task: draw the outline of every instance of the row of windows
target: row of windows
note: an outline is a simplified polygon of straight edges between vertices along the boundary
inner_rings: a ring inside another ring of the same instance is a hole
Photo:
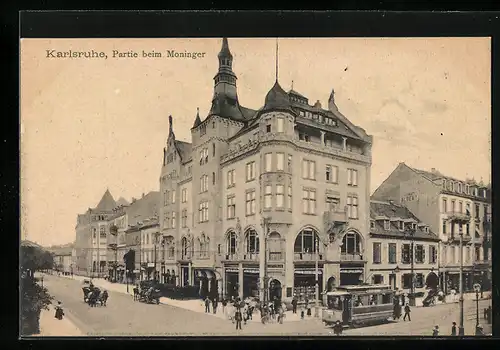
[[[466,235],[470,235],[470,225],[471,224],[467,223],[464,228],[464,224],[460,223],[451,223],[447,220],[443,220],[442,223],[442,232],[443,234],[447,234],[449,233],[454,239],[454,235],[459,233],[462,232]],[[476,233],[480,232],[480,227],[479,223],[475,224]]]
[[[471,186],[467,184],[459,183],[461,182],[456,182],[449,180],[443,180],[443,188],[449,191],[451,191],[459,193],[463,193],[468,195],[479,196],[485,198],[486,198],[487,190],[484,188],[479,189],[476,187]]]
[[[337,121],[334,119],[327,117],[324,116],[320,114],[314,113],[307,111],[300,110],[299,113],[300,116],[305,118],[314,120],[320,123],[323,123],[328,125],[337,126]]]
[[[412,273],[405,273],[401,275],[401,288],[406,289],[410,289],[412,284]],[[423,288],[425,285],[424,278],[424,274],[420,273],[414,273],[414,288]],[[372,276],[372,284],[384,284],[384,276],[382,275],[376,274]],[[394,287],[395,284],[395,274],[391,274],[389,277],[389,284]]]
[[[460,255],[460,246],[445,246],[442,252],[442,257],[441,259],[443,263],[457,264],[459,263]],[[474,258],[475,261],[479,261],[482,260],[481,251],[481,246],[474,246],[474,256],[471,255],[472,251],[470,246],[465,246],[465,252],[463,258],[466,263],[470,262]]]
[[[414,254],[411,253],[411,244],[402,244],[401,255],[401,263],[406,264],[411,264],[411,260],[412,255],[414,258],[413,262],[419,264],[425,263],[425,249],[423,245],[416,244],[414,247],[415,251]],[[373,242],[373,255],[372,259],[374,264],[380,264],[386,262],[386,257],[382,253],[382,243],[378,242]],[[388,243],[387,263],[392,264],[398,263],[397,258],[397,243]],[[428,248],[429,252],[429,263],[433,264],[437,262],[437,247],[431,244]]]
[[[284,162],[285,158],[285,153],[279,152],[275,154],[275,160],[273,163],[273,153],[266,153],[264,156],[264,172],[279,171],[285,171],[285,166]],[[302,179],[316,180],[316,162],[311,160],[304,159],[302,162]],[[338,166],[332,165],[325,165],[325,181],[331,183],[338,183],[338,176],[339,170]],[[347,184],[350,186],[358,186],[358,171],[355,169],[347,169]],[[256,166],[255,162],[250,162],[246,164],[246,182],[251,181],[255,179],[256,175]],[[233,169],[228,171],[227,176],[227,186],[231,187],[235,185],[235,170]],[[293,167],[292,160],[292,156],[288,154],[287,171],[292,172]]]
[[[388,231],[395,227],[397,229],[401,231],[404,231],[408,229],[415,230],[416,230],[417,226],[417,224],[413,222],[409,223],[405,223],[405,222],[400,220],[396,221],[384,220],[383,219],[384,229]],[[375,229],[375,221],[371,221],[370,224],[371,229]],[[429,231],[429,227],[425,226],[423,228],[424,232],[428,233]],[[390,224],[393,223],[393,225]]]
[[[170,204],[175,204],[176,200],[176,190],[171,190],[173,191],[165,191],[164,194],[164,206],[166,206]],[[186,204],[188,195],[186,187],[181,190],[181,202]]]

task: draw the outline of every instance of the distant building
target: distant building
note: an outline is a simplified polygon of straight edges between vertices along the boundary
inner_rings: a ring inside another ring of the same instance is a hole
[[[489,285],[491,278],[491,244],[491,230],[487,230],[491,209],[491,192],[490,187],[472,180],[461,180],[445,176],[435,169],[428,171],[413,168],[401,162],[397,167],[372,195],[373,200],[393,200],[404,205],[421,220],[430,226],[431,230],[437,234],[441,240],[440,247],[440,278],[441,286],[447,291],[452,288],[459,289],[459,259],[460,255],[459,240],[459,234],[463,232],[463,240],[464,290],[471,290],[475,282],[482,283],[485,288]]]
[[[112,233],[108,240],[108,254],[107,258],[109,262],[108,270],[108,274],[111,279],[115,279],[115,270],[117,281],[123,281],[125,277],[125,269],[124,256],[129,250],[138,247],[140,251],[141,246],[137,244],[135,240],[130,241],[129,235],[134,238],[135,227],[141,229],[145,222],[157,220],[160,197],[158,191],[153,191],[143,195],[138,199],[133,198],[130,204],[122,198],[119,200],[120,204],[113,210],[114,214],[109,219],[108,227],[116,226],[117,232],[116,236]],[[129,271],[129,277],[131,278],[140,272],[137,266],[137,272]],[[139,252],[134,256],[139,260]]]
[[[49,250],[53,253],[54,259],[55,270],[65,275],[71,275],[73,272],[73,247],[66,247],[65,248],[53,249]]]
[[[107,242],[107,234],[109,230],[108,221],[114,214],[114,209],[118,206],[110,193],[107,189],[98,204],[95,208],[90,208],[83,214],[78,214],[77,218],[75,248],[76,252],[76,269],[75,273],[88,275],[94,273],[103,275],[107,273],[107,253],[108,249]]]
[[[372,200],[370,207],[370,237],[369,272],[371,277],[367,282],[378,284],[387,284],[408,294],[411,290],[412,277],[411,260],[411,244],[413,239],[414,253],[413,267],[415,293],[422,292],[427,288],[437,290],[439,286],[439,237],[433,233],[429,226],[422,222],[407,208],[399,204]]]
[[[372,137],[359,127],[351,123],[336,107],[333,90],[326,109],[318,101],[311,105],[306,97],[293,90],[286,93],[277,81],[267,94],[262,109],[252,109],[241,106],[237,95],[236,76],[232,69],[233,58],[227,41],[224,37],[218,58],[219,68],[214,78],[214,90],[211,109],[203,121],[197,113],[191,132],[191,143],[176,140],[171,118],[160,178],[161,205],[160,210],[160,230],[166,242],[164,249],[173,249],[174,255],[166,255],[165,267],[176,270],[181,285],[198,285],[207,292],[219,292],[227,295],[258,296],[269,290],[268,297],[279,296],[290,299],[293,295],[314,297],[315,281],[315,259],[319,260],[319,283],[321,290],[340,284],[359,284],[364,280],[366,259],[365,248],[369,227],[369,205]],[[359,245],[345,244],[354,239]]]

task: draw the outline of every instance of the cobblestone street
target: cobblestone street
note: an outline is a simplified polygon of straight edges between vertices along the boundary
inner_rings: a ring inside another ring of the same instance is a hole
[[[69,319],[83,334],[91,336],[185,336],[205,335],[218,336],[242,336],[261,335],[288,336],[332,335],[331,328],[324,326],[320,320],[312,318],[300,321],[286,321],[282,324],[273,323],[264,325],[259,322],[250,322],[237,332],[234,324],[223,318],[170,305],[151,305],[133,301],[132,296],[115,291],[123,286],[117,285],[114,289],[108,288],[110,296],[107,307],[90,308],[83,300],[80,280],[53,276],[46,276],[44,281],[51,294],[63,302],[66,315]],[[429,308],[414,307],[411,314],[412,322],[402,321],[367,327],[344,330],[344,336],[382,336],[407,335],[430,336],[434,325],[439,324],[443,336],[449,335],[452,321],[459,322],[459,310],[457,302],[437,305]],[[475,301],[465,300],[465,333],[470,336],[474,333],[475,319]],[[480,300],[480,322],[484,325],[481,310],[491,304],[491,300]],[[50,329],[50,335],[57,335],[54,331]],[[253,318],[258,319],[258,314]]]

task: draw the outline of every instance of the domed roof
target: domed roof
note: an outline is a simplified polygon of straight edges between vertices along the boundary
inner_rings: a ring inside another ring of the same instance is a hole
[[[289,96],[282,88],[277,81],[276,81],[273,87],[270,89],[265,98],[265,104],[263,110],[282,109],[291,109],[291,105],[290,101]]]

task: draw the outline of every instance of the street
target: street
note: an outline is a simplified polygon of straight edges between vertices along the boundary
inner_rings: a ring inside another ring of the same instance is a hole
[[[263,324],[255,322],[244,325],[242,330],[235,331],[235,325],[229,321],[213,316],[168,305],[152,305],[133,301],[131,296],[117,292],[109,291],[109,298],[107,307],[90,308],[84,301],[80,281],[53,276],[45,276],[44,283],[54,297],[63,303],[66,317],[78,327],[83,334],[90,336],[243,336],[261,335],[292,336],[331,335],[331,328],[324,326],[320,320],[310,319],[302,321],[286,322],[282,324]],[[446,304],[427,308],[413,308],[411,315],[412,322],[402,321],[368,327],[344,330],[344,335],[348,336],[369,335],[391,336],[396,335],[408,335],[431,336],[434,325],[439,324],[441,331],[441,335],[449,335],[452,321],[459,322],[459,309],[457,304]],[[473,334],[475,323],[475,301],[465,301],[465,331],[467,335]],[[482,309],[491,304],[491,300],[482,300],[480,304],[480,322],[484,324],[482,317]],[[260,317],[256,313],[254,317]]]

